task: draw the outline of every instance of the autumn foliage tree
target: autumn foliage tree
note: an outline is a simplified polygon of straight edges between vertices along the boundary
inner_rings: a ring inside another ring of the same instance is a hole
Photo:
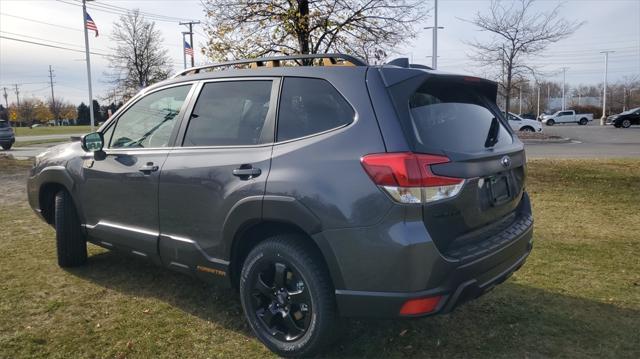
[[[382,49],[388,52],[415,36],[414,26],[427,14],[425,1],[417,0],[275,0],[271,1],[253,0],[202,0],[207,19],[205,26],[208,40],[203,51],[206,56],[215,61],[221,61],[242,58],[251,58],[274,54],[307,54],[337,52],[357,55],[367,60],[371,59],[376,50]]]

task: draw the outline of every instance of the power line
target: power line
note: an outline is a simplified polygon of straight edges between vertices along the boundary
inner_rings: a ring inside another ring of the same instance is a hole
[[[0,30],[0,33],[3,33],[11,35],[19,36],[31,39],[46,41],[48,43],[54,43],[64,45],[72,46],[81,47],[81,45],[72,44],[72,43],[61,42],[33,36],[10,32]],[[106,51],[103,49],[98,49],[101,51]]]
[[[75,49],[59,46],[42,43],[33,41],[31,41],[9,37],[0,34],[0,38],[20,42],[32,44],[47,47],[59,49],[76,52],[84,53],[86,51]],[[109,57],[109,55],[101,53],[91,52],[90,53],[92,54],[105,57]]]
[[[39,20],[14,15],[0,12],[0,15],[2,15],[20,19],[27,21],[34,22],[40,24],[48,25],[74,31],[82,31],[82,30],[75,28],[57,24],[50,23]]]

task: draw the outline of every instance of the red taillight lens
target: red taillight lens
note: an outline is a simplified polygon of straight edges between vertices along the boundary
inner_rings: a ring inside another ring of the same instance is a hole
[[[417,315],[430,313],[434,311],[437,307],[442,297],[443,296],[436,296],[434,297],[421,298],[417,299],[412,299],[405,302],[400,311],[400,315]]]
[[[372,154],[362,157],[361,162],[365,170],[370,177],[377,185],[384,186],[415,187],[430,187],[457,184],[462,183],[462,179],[435,175],[430,169],[430,165],[445,163],[450,161],[447,157],[438,155],[420,154],[416,154],[409,152],[391,153]]]
[[[402,152],[400,153],[383,153],[366,155],[360,159],[364,169],[374,183],[382,188],[397,201],[403,203],[420,203],[443,199],[457,194],[461,188],[464,181],[463,179],[436,175],[432,172],[430,165],[445,163],[450,161],[446,156],[423,154],[417,154],[410,152]]]

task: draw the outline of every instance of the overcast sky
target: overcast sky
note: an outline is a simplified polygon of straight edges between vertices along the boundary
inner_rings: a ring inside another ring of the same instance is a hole
[[[16,99],[13,84],[18,83],[21,97],[50,97],[48,66],[52,65],[55,74],[54,87],[56,96],[75,103],[88,100],[81,9],[77,0],[43,1],[15,0],[0,0],[0,95],[6,86],[10,103]],[[640,0],[575,0],[564,2],[560,12],[566,19],[586,21],[585,25],[570,38],[554,45],[534,60],[550,73],[557,72],[549,79],[561,81],[562,75],[559,69],[564,66],[570,67],[565,76],[569,84],[595,84],[602,81],[604,64],[602,50],[616,50],[609,58],[609,78],[613,83],[625,76],[640,75]],[[113,45],[109,38],[112,26],[119,16],[112,10],[94,8],[102,4],[128,9],[139,8],[142,12],[161,15],[155,22],[163,34],[165,47],[169,50],[176,71],[183,66],[181,34],[186,28],[177,24],[180,19],[205,20],[199,0],[161,0],[131,1],[99,0],[88,11],[99,28],[100,34],[97,38],[90,34],[90,48],[97,53],[108,54]],[[481,39],[488,36],[461,19],[471,19],[477,11],[487,12],[489,1],[479,0],[439,0],[439,25],[446,28],[439,31],[439,68],[448,71],[481,74],[467,59],[469,49],[465,42],[476,38]],[[431,30],[420,30],[419,36],[401,50],[416,63],[431,64]],[[91,55],[94,97],[102,98],[111,86],[106,82],[107,62],[105,56]],[[205,62],[198,50],[205,40],[202,25],[196,25],[195,44],[197,64]],[[76,52],[14,41],[7,38],[19,39],[80,50]],[[536,3],[536,10],[549,10],[557,5],[558,1],[544,0]],[[419,28],[432,25],[433,18],[431,14]]]

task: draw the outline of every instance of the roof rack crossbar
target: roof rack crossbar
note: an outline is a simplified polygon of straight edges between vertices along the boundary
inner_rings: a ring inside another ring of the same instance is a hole
[[[363,60],[351,55],[336,53],[331,53],[329,54],[312,54],[298,55],[282,56],[266,57],[251,59],[246,59],[230,61],[196,67],[188,68],[180,72],[173,76],[173,78],[190,74],[197,74],[204,70],[235,65],[248,64],[255,64],[254,68],[264,66],[268,64],[275,67],[279,65],[280,61],[287,60],[323,59],[328,59],[332,64],[337,62],[337,58],[353,66],[368,66],[368,64]]]

